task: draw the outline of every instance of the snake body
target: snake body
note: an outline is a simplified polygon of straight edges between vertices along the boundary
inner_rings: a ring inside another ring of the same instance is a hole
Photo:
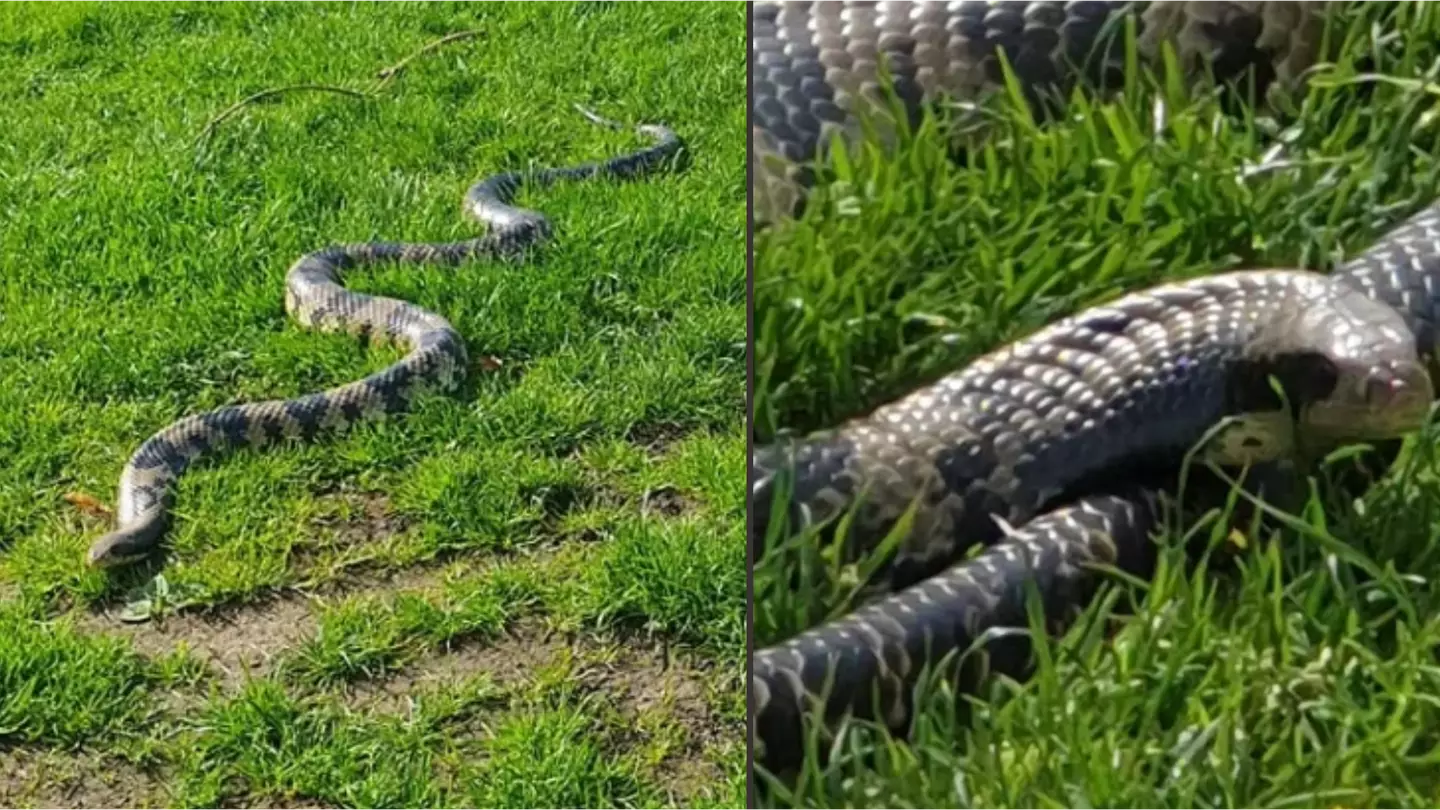
[[[183,418],[151,436],[131,456],[120,477],[115,529],[98,539],[87,552],[89,565],[108,568],[140,559],[156,548],[168,526],[176,481],[196,461],[236,447],[262,447],[288,440],[313,441],[322,434],[339,432],[363,420],[406,411],[415,397],[428,390],[452,391],[467,373],[467,354],[462,336],[441,316],[409,302],[354,292],[343,287],[342,272],[363,264],[388,261],[453,265],[475,258],[510,258],[547,238],[552,230],[544,214],[512,205],[510,201],[522,186],[544,187],[559,181],[598,177],[631,178],[651,170],[683,148],[680,139],[667,127],[647,124],[636,131],[654,141],[651,146],[601,162],[526,172],[505,172],[481,180],[466,191],[465,209],[489,231],[477,239],[444,243],[372,242],[334,246],[303,256],[288,269],[285,284],[285,310],[303,326],[322,331],[342,331],[404,346],[409,352],[397,362],[358,381],[296,398],[233,405]],[[593,122],[611,124],[586,112]]]
[[[804,714],[817,700],[822,720],[833,722],[846,713],[878,720],[897,733],[909,722],[912,709],[911,692],[926,665],[942,664],[948,656],[967,653],[990,630],[1028,627],[1027,602],[1031,585],[1047,617],[1063,616],[1072,607],[1085,604],[1103,579],[1092,566],[1099,564],[1117,566],[1136,576],[1148,576],[1155,554],[1149,537],[1161,517],[1161,506],[1154,490],[1128,489],[1122,492],[1086,497],[1049,512],[1016,530],[1005,542],[928,579],[775,646],[755,652],[752,677],[756,759],[775,772],[797,765],[806,750]],[[1029,664],[1029,639],[1013,634],[986,645],[984,667],[976,656],[967,658],[953,676],[958,684],[968,688],[989,672],[1020,677]]]
[[[793,765],[803,752],[804,715],[817,701],[822,715],[831,720],[845,713],[877,718],[895,731],[909,721],[909,694],[922,670],[981,641],[988,629],[1026,626],[1026,589],[1034,585],[1047,617],[1057,617],[1084,603],[1104,577],[1094,566],[1112,566],[1144,576],[1154,558],[1150,535],[1162,517],[1157,490],[1125,483],[1113,493],[1084,492],[1034,517],[984,552],[846,616],[755,653],[751,684],[758,760],[774,769]],[[1422,425],[1434,392],[1425,364],[1434,364],[1440,315],[1440,203],[1413,216],[1364,253],[1326,278],[1332,284],[1375,305],[1364,310],[1387,313],[1370,322],[1383,330],[1402,329],[1416,365],[1401,363],[1406,373],[1381,375],[1383,396],[1346,393],[1363,391],[1343,382],[1319,394],[1389,412],[1379,423],[1371,424],[1359,409],[1341,408],[1352,420],[1350,433],[1401,435]],[[932,399],[934,411],[911,425],[889,424],[888,431],[922,447],[936,434],[933,426],[953,420],[954,408]],[[990,670],[1016,675],[1028,665],[1027,641],[995,642],[985,647]],[[927,539],[932,548],[945,545],[953,555],[963,542],[986,542],[1003,533],[983,514],[964,525],[970,534],[943,534]],[[812,476],[808,490],[817,492],[831,466],[796,470],[796,476]],[[1127,404],[1098,393],[1109,406],[1126,413]],[[1159,470],[1159,456],[1136,469]],[[1170,317],[1190,321],[1187,313],[1172,308]],[[904,472],[891,471],[890,492]],[[1110,438],[1123,444],[1125,431],[1117,429]],[[1130,482],[1137,476],[1113,475],[1112,480]],[[974,675],[960,672],[962,683],[973,683]],[[927,390],[909,399],[934,396]],[[1081,398],[1098,394],[1081,388]],[[761,489],[771,479],[760,474]],[[1029,373],[1043,377],[1044,368]]]
[[[995,356],[836,430],[756,450],[752,458],[752,541],[758,556],[768,539],[845,514],[846,556],[869,552],[905,518],[901,542],[885,583],[895,594],[755,654],[750,678],[755,761],[775,771],[797,763],[804,754],[804,715],[875,717],[896,731],[909,721],[909,693],[922,669],[987,639],[987,630],[1026,625],[1025,593],[1033,584],[1049,618],[1080,605],[1101,580],[1096,563],[1145,574],[1154,554],[1150,535],[1161,518],[1158,490],[1129,484],[1179,464],[1178,448],[1200,423],[1226,412],[1224,356],[1209,354],[1213,333],[1188,346],[1166,344],[1166,327],[1197,320],[1187,308],[1156,303],[1137,333],[1157,336],[1145,351],[1125,345],[1126,373],[1118,373],[1087,340],[1075,340],[1063,323],[999,375]],[[756,224],[796,213],[832,145],[873,135],[872,119],[895,111],[912,122],[937,98],[976,103],[999,87],[999,55],[1003,53],[1028,100],[1038,104],[1084,81],[1102,90],[1120,85],[1123,62],[1108,32],[1125,17],[1137,22],[1140,56],[1153,60],[1162,42],[1174,45],[1183,69],[1206,67],[1221,79],[1249,74],[1259,83],[1293,84],[1318,56],[1324,15],[1319,3],[798,3],[757,6],[753,37],[752,162]],[[1404,330],[1413,350],[1433,361],[1440,304],[1440,208],[1439,204],[1420,213],[1328,278],[1390,313],[1370,322]],[[1423,422],[1432,387],[1417,374],[1405,378],[1405,396],[1372,399],[1359,372],[1348,381],[1300,390],[1351,414],[1356,433],[1406,432]],[[1167,417],[1165,427],[1127,422],[1133,392],[1189,378],[1197,350],[1211,361],[1208,393],[1171,400],[1174,412],[1143,398]],[[1115,420],[1085,441],[1057,428],[1078,401]],[[993,669],[1015,673],[1027,666],[1028,643],[1006,639],[982,644]],[[968,546],[1003,540],[977,556],[938,572]],[[1381,410],[1399,405],[1379,426],[1366,423]],[[1280,311],[1261,304],[1255,324]],[[787,502],[782,512],[769,511],[776,495]],[[1148,292],[1127,298],[1141,311]],[[996,517],[1020,526],[1007,533]]]
[[[751,153],[755,219],[758,225],[797,213],[820,165],[837,138],[852,146],[870,131],[892,140],[897,116],[912,125],[926,108],[941,100],[975,106],[1003,88],[1002,56],[1027,99],[1039,113],[1051,109],[1079,84],[1101,92],[1123,86],[1126,73],[1125,22],[1135,22],[1138,57],[1157,67],[1168,44],[1185,74],[1247,83],[1262,94],[1272,88],[1294,88],[1322,53],[1326,3],[1304,2],[987,2],[851,2],[839,2],[789,2],[756,4],[752,37]],[[971,139],[984,136],[983,119],[972,111],[957,130]]]
[[[986,543],[998,537],[997,515],[1014,525],[1031,519],[1065,493],[1100,473],[1161,458],[1179,459],[1225,417],[1244,417],[1232,429],[1241,446],[1223,432],[1207,451],[1211,459],[1230,465],[1279,458],[1291,451],[1283,433],[1291,414],[1281,412],[1270,378],[1278,379],[1310,431],[1347,435],[1363,429],[1390,435],[1392,418],[1408,430],[1429,406],[1429,379],[1415,358],[1414,338],[1397,311],[1323,275],[1300,271],[1246,271],[1161,285],[1065,319],[840,428],[759,449],[753,454],[752,507],[757,548],[773,519],[784,518],[791,532],[851,512],[845,557],[871,553],[908,510],[911,522],[889,573],[896,587],[911,584],[964,551],[963,543]],[[770,503],[789,489],[785,513],[772,515]],[[1264,421],[1255,431],[1247,420]]]

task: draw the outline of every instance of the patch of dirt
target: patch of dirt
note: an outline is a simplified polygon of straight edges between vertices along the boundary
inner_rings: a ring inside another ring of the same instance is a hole
[[[438,583],[454,561],[468,553],[464,548],[447,548],[402,569],[391,568],[384,554],[367,553],[410,531],[416,524],[413,518],[395,512],[388,494],[341,487],[316,494],[321,513],[308,522],[312,542],[296,546],[292,551],[292,564],[297,574],[298,586],[307,592],[326,595],[345,594],[373,588],[406,589],[432,586]],[[580,494],[568,491],[529,493],[541,499],[547,511],[563,514]],[[509,552],[501,548],[491,551],[496,558]]]
[[[439,587],[453,566],[442,558],[426,562],[416,563],[400,569],[358,565],[341,570],[331,578],[306,589],[307,593],[313,594],[318,598],[339,598],[364,592],[430,592]]]
[[[86,751],[75,753],[16,748],[0,750],[0,807],[77,808],[129,808],[170,806],[160,778],[123,760]]]
[[[641,742],[640,717],[658,712],[684,731],[682,742],[669,751],[653,772],[660,786],[679,801],[696,794],[698,786],[716,783],[726,775],[707,755],[714,745],[744,733],[744,729],[721,719],[709,704],[708,685],[710,674],[705,664],[668,654],[663,648],[633,640],[606,643],[598,639],[549,631],[541,619],[521,620],[499,639],[461,643],[426,655],[386,678],[355,683],[345,688],[345,699],[356,710],[403,715],[410,711],[409,698],[486,673],[501,690],[526,687],[538,672],[569,658],[573,667],[571,674],[584,691],[602,696],[607,712],[612,710],[635,736],[622,736],[621,745]]]
[[[222,691],[232,693],[242,686],[248,673],[256,677],[271,674],[274,663],[281,656],[313,636],[318,629],[317,612],[324,602],[362,592],[382,596],[403,592],[427,592],[438,588],[450,567],[446,566],[414,566],[403,569],[347,577],[306,592],[288,591],[251,603],[179,610],[144,623],[125,623],[104,614],[81,614],[76,618],[80,630],[127,638],[138,653],[153,658],[175,653],[183,644],[219,677]]]
[[[348,484],[315,493],[316,513],[309,518],[305,530],[305,539],[291,547],[291,563],[302,579],[323,580],[348,571],[363,571],[374,566],[378,558],[384,558],[385,549],[413,527],[413,519],[395,511],[388,493],[357,490]]]
[[[333,806],[315,798],[294,798],[267,797],[263,798],[233,798],[220,805],[225,810],[333,810]]]
[[[586,684],[615,697],[623,712],[638,714],[663,707],[689,731],[691,739],[707,743],[717,739],[724,731],[712,723],[712,714],[706,698],[705,672],[693,663],[668,658],[663,651],[629,643],[617,648],[600,662],[592,663],[585,675]]]
[[[407,530],[413,523],[408,517],[395,513],[388,494],[381,492],[360,491],[342,489],[320,496],[318,500],[326,510],[312,522],[313,526],[324,531],[330,538],[326,544],[349,548],[354,548],[390,538]]]
[[[267,673],[277,655],[302,641],[315,631],[316,622],[308,599],[297,596],[281,596],[258,603],[206,611],[188,611],[170,614],[145,623],[124,623],[91,613],[79,623],[84,630],[128,638],[137,652],[150,657],[160,657],[176,652],[184,643],[196,658],[205,662],[220,679],[222,687],[227,692],[238,689],[247,675],[258,676]]]
[[[549,634],[538,621],[520,621],[502,636],[489,642],[470,642],[451,645],[425,655],[402,670],[384,679],[358,682],[348,686],[345,695],[351,707],[381,713],[405,714],[408,710],[408,701],[412,696],[465,680],[480,674],[487,674],[501,687],[525,682],[531,673],[553,662],[568,646],[559,634]]]
[[[627,441],[642,447],[653,456],[662,456],[672,444],[687,435],[690,431],[677,425],[664,423],[655,424],[641,423],[633,426],[628,432],[626,436]]]
[[[707,668],[700,663],[670,656],[666,650],[630,641],[593,656],[581,677],[586,686],[606,695],[624,718],[632,721],[649,712],[661,710],[685,731],[684,740],[659,763],[654,777],[671,795],[682,799],[694,795],[698,785],[713,784],[725,777],[720,767],[706,757],[706,750],[723,740],[744,733],[744,729],[723,721],[707,700]]]
[[[685,806],[689,800],[702,795],[705,787],[713,787],[725,782],[726,776],[723,767],[701,753],[681,758],[673,757],[661,764],[656,775],[656,781],[670,799],[670,806]]]
[[[679,517],[694,509],[694,505],[690,499],[673,487],[663,486],[646,492],[642,498],[641,507],[642,514],[658,514],[670,517]]]

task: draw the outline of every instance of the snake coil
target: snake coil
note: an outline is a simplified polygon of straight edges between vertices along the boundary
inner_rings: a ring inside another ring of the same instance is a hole
[[[1099,477],[1099,481],[1120,481],[1110,492],[1083,491],[1073,500],[1060,499],[1008,533],[976,518],[970,535],[951,533],[929,539],[957,556],[968,543],[1002,540],[979,554],[828,623],[756,652],[750,682],[756,761],[777,772],[796,766],[804,753],[805,718],[812,712],[828,723],[846,714],[879,719],[893,731],[902,732],[913,710],[910,693],[923,671],[959,654],[982,653],[981,662],[947,673],[958,688],[974,686],[986,670],[1018,677],[1028,669],[1028,641],[1014,636],[986,643],[986,636],[997,630],[1027,627],[1027,588],[1039,591],[1045,616],[1058,622],[1085,603],[1103,581],[1106,565],[1147,578],[1156,554],[1151,537],[1165,516],[1158,484],[1140,486],[1134,482],[1163,480],[1177,464],[1144,466],[1136,476]],[[1410,335],[1417,360],[1434,372],[1440,342],[1440,202],[1436,202],[1411,217],[1327,278],[1392,313],[1391,325]],[[1380,419],[1395,436],[1421,426],[1434,396],[1434,378],[1422,381],[1418,373],[1408,396],[1373,402],[1382,411],[1392,405],[1404,405]],[[931,425],[949,418],[943,408],[928,416]],[[1355,414],[1355,432],[1365,432],[1364,415]],[[828,480],[821,473],[811,481],[812,492]],[[915,421],[916,435],[933,431]]]
[[[752,739],[758,764],[775,773],[795,766],[805,754],[805,729],[849,715],[876,719],[898,732],[911,720],[910,692],[925,669],[979,647],[994,668],[1014,674],[1025,668],[1026,646],[995,641],[994,631],[1026,626],[1025,593],[1038,589],[1048,619],[1083,605],[1109,565],[1144,576],[1155,552],[1149,536],[1162,519],[1159,486],[1181,462],[1178,450],[1221,415],[1250,412],[1259,400],[1235,409],[1235,364],[1256,333],[1286,308],[1268,291],[1251,288],[1216,309],[1250,324],[1238,332],[1192,333],[1212,304],[1202,278],[1187,288],[1197,297],[1186,302],[1161,288],[1131,295],[1129,308],[1114,305],[1083,313],[840,428],[755,450],[752,459],[751,541],[757,560],[769,536],[836,522],[848,529],[846,558],[872,552],[902,518],[911,521],[881,585],[893,592],[850,614],[755,652],[751,676]],[[1175,46],[1183,70],[1209,69],[1220,80],[1249,74],[1260,84],[1295,84],[1319,55],[1323,3],[1250,3],[962,2],[788,2],[757,5],[752,43],[752,170],[757,225],[796,214],[835,140],[856,142],[875,113],[916,117],[939,98],[974,104],[999,88],[1002,55],[1031,103],[1062,96],[1082,81],[1103,90],[1119,85],[1124,53],[1110,35],[1128,18],[1138,23],[1141,57],[1154,59],[1162,42]],[[1325,407],[1335,440],[1402,435],[1424,424],[1434,392],[1424,363],[1434,364],[1440,320],[1440,202],[1421,211],[1328,277],[1342,296],[1368,299],[1354,333],[1403,332],[1399,389],[1368,384],[1367,359],[1332,363],[1350,349],[1295,352],[1270,367]],[[1284,420],[1250,423],[1271,437]],[[975,544],[990,546],[974,558],[956,561]],[[972,684],[974,672],[951,675]]]

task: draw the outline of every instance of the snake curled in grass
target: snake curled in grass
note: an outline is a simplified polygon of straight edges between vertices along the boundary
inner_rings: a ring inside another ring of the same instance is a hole
[[[1079,601],[1096,580],[1090,562],[1143,570],[1157,511],[1154,489],[1130,487],[1099,493],[1105,481],[1134,481],[1125,474],[1173,467],[1205,427],[1226,414],[1247,414],[1230,439],[1265,439],[1246,460],[1292,451],[1285,416],[1258,381],[1267,369],[1288,384],[1302,436],[1340,441],[1403,434],[1423,424],[1432,392],[1414,348],[1432,354],[1440,272],[1440,208],[1419,215],[1331,279],[1335,296],[1373,302],[1355,332],[1403,330],[1410,347],[1392,358],[1402,364],[1372,379],[1364,353],[1303,348],[1253,362],[1253,335],[1289,306],[1263,283],[1214,311],[1236,316],[1228,332],[1197,335],[1195,303],[1208,310],[1209,278],[1186,288],[1199,297],[1177,306],[1173,284],[1084,314],[963,371],[840,429],[756,451],[752,458],[752,546],[758,559],[765,543],[796,529],[847,514],[845,559],[872,551],[913,505],[898,551],[884,575],[898,594],[755,655],[751,691],[757,761],[773,770],[803,758],[802,714],[813,707],[826,718],[876,712],[894,730],[908,720],[907,691],[923,667],[980,639],[986,629],[1025,624],[1023,592],[1036,584],[1049,614]],[[902,109],[914,119],[935,95],[977,101],[999,81],[997,52],[1003,51],[1032,102],[1086,79],[1102,88],[1119,84],[1117,53],[1102,31],[1136,7],[1129,3],[954,3],[789,3],[757,9],[751,51],[757,69],[752,100],[752,164],[757,223],[794,213],[823,161],[828,137],[856,138],[861,116],[876,111],[877,65],[884,62]],[[1209,66],[1220,76],[1295,80],[1315,56],[1322,15],[1308,4],[1188,3],[1153,5],[1139,12],[1142,55],[1153,56],[1160,41],[1178,45],[1182,67]],[[1019,525],[1004,543],[932,577],[973,544],[1002,540],[998,517]],[[1299,341],[1327,341],[1316,310],[1308,332],[1289,332]],[[1017,667],[1024,652],[1009,649],[1000,669]],[[1270,274],[1282,286],[1313,274]],[[789,500],[780,513],[770,513],[776,495]],[[1221,444],[1211,458],[1231,462]]]
[[[120,478],[115,529],[98,539],[87,552],[87,563],[108,568],[144,558],[158,545],[168,525],[176,481],[193,462],[227,449],[265,446],[291,439],[311,442],[324,433],[341,431],[365,419],[406,411],[414,397],[427,390],[454,390],[467,371],[467,353],[461,335],[442,317],[406,301],[352,292],[341,285],[342,272],[363,264],[388,261],[454,265],[476,258],[510,258],[549,237],[550,224],[543,214],[509,204],[522,185],[544,187],[559,181],[597,177],[632,178],[654,169],[681,150],[683,143],[669,127],[642,124],[635,131],[653,140],[654,145],[597,163],[493,175],[473,185],[465,196],[465,211],[489,229],[480,238],[448,243],[372,242],[334,246],[301,257],[287,271],[285,291],[286,311],[305,327],[325,331],[345,331],[379,341],[394,341],[408,348],[409,354],[389,367],[357,381],[301,397],[229,406],[181,419],[147,439],[130,458]],[[597,124],[617,126],[582,109],[581,113]]]
[[[1307,272],[1244,271],[1154,288],[1072,317],[842,428],[757,450],[753,463],[755,531],[792,530],[849,512],[847,556],[873,548],[911,506],[913,519],[888,573],[897,593],[755,654],[751,684],[757,760],[776,770],[795,765],[804,754],[804,715],[816,700],[824,718],[875,717],[897,732],[909,721],[911,691],[926,666],[967,650],[992,629],[1027,626],[1026,588],[1033,584],[1048,618],[1084,604],[1103,578],[1096,564],[1145,575],[1154,556],[1150,536],[1162,516],[1156,490],[1133,484],[1170,467],[1228,413],[1244,417],[1216,436],[1210,459],[1221,464],[1284,458],[1304,440],[1319,448],[1350,441],[1402,436],[1424,426],[1434,392],[1426,364],[1433,360],[1440,307],[1440,207],[1439,203],[1414,216],[1366,252],[1327,277]],[[1008,639],[985,647],[991,671],[1019,674],[1028,665],[1026,640]],[[1278,379],[1289,395],[1286,409],[1276,413],[1265,375]],[[939,571],[975,544],[991,544],[977,556]],[[773,516],[766,504],[789,490],[789,507]],[[1323,292],[1320,298],[1278,292],[1290,284]],[[1268,360],[1245,355],[1267,345]],[[970,684],[979,672],[954,673]]]
[[[805,754],[804,717],[818,695],[821,715],[832,723],[845,713],[879,720],[894,732],[903,732],[912,711],[912,691],[925,667],[978,646],[983,656],[966,659],[967,669],[949,670],[957,686],[970,687],[989,671],[1019,677],[1030,668],[1030,641],[1022,634],[985,642],[987,631],[1027,626],[1027,588],[1034,584],[1047,620],[1059,620],[1085,604],[1104,578],[1101,565],[1147,578],[1156,555],[1151,536],[1163,518],[1157,480],[1144,474],[1174,466],[1161,458],[1135,476],[1099,476],[1101,484],[1009,531],[1004,540],[971,558],[852,613],[756,653],[751,675],[756,759],[772,771],[794,767]],[[1407,332],[1422,364],[1434,371],[1440,315],[1440,203],[1433,203],[1327,277],[1337,289],[1361,296],[1391,315],[1374,321]],[[909,448],[930,438],[939,422],[978,421],[987,440],[968,441],[983,447],[1022,433],[1014,425],[1052,421],[1059,402],[1002,385],[985,415],[962,408],[937,409],[919,421],[879,419],[898,446],[871,448],[850,471],[887,457],[870,476],[894,486],[902,470],[922,468],[927,460],[905,455]],[[1331,416],[1319,420],[1343,429],[1307,435],[1323,450],[1323,435],[1401,433],[1423,421],[1433,389],[1406,360],[1401,364],[1415,379],[1384,405],[1378,398],[1355,412],[1344,405],[1331,415],[1348,411],[1356,421],[1347,429]],[[970,535],[930,535],[930,556],[959,552],[959,542],[1000,538],[1001,532],[978,517],[969,524]],[[1332,389],[1332,404],[1362,404],[1360,379],[1376,380],[1358,364],[1349,384],[1340,379]],[[1061,380],[1054,392],[1098,391],[1078,377],[1065,379],[1042,363],[1020,371],[1031,378]],[[828,482],[859,479],[854,473],[830,477],[847,466],[802,467],[801,476],[817,494]],[[811,458],[847,459],[843,430],[811,442]],[[1370,405],[1396,409],[1375,424],[1363,413]],[[1105,363],[1085,360],[1091,376],[1111,378]],[[954,499],[956,479],[948,479],[931,493]],[[994,497],[979,480],[965,490],[986,500]],[[934,388],[906,399],[916,405],[936,395]],[[847,432],[867,432],[874,418],[858,421]],[[880,525],[854,524],[873,539]],[[835,510],[833,489],[818,500]],[[768,448],[759,464],[776,459],[776,448]],[[1026,414],[1019,404],[1026,400],[1040,404]],[[762,475],[759,489],[770,490],[772,479]],[[1094,313],[1085,313],[1070,322],[1083,323]],[[1178,408],[1190,408],[1198,402],[1187,398]],[[890,414],[914,414],[894,407]],[[755,520],[765,530],[765,514]]]

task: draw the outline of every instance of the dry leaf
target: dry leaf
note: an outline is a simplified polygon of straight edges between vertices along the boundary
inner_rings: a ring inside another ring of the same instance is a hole
[[[96,517],[107,518],[112,516],[112,510],[98,499],[89,494],[77,492],[70,492],[62,496],[66,501],[81,511]]]

